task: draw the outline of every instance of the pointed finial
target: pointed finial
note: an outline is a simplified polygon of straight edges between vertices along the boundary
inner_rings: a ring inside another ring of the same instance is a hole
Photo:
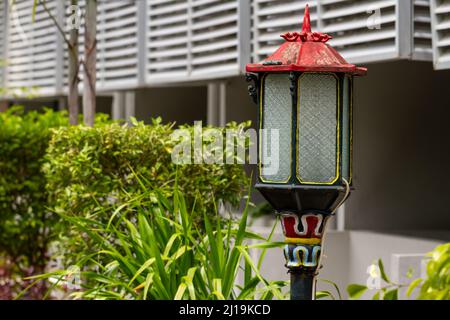
[[[326,34],[319,32],[312,32],[311,27],[311,20],[310,15],[309,6],[310,5],[306,4],[304,15],[302,30],[300,33],[296,32],[289,32],[280,36],[289,42],[321,42],[325,43],[333,37]]]
[[[302,33],[311,33],[311,22],[310,17],[309,6],[310,5],[306,4],[304,15],[302,30]]]

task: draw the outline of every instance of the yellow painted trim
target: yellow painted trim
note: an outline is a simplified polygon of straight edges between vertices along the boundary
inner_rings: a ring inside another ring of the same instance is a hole
[[[319,238],[285,238],[285,243],[290,244],[299,244],[314,245],[321,244],[321,241],[323,241]]]
[[[317,185],[332,185],[338,181],[340,173],[340,152],[341,148],[340,141],[340,88],[339,77],[334,73],[305,72],[299,77],[297,85],[297,114],[296,143],[296,153],[297,165],[295,169],[296,176],[300,183],[304,184]],[[331,75],[335,78],[336,82],[337,92],[337,124],[336,129],[337,133],[336,137],[337,141],[336,160],[336,175],[334,179],[330,182],[315,182],[303,181],[300,176],[299,171],[299,163],[300,165],[299,156],[299,139],[300,117],[300,82],[302,77],[308,74]]]
[[[260,85],[260,111],[259,120],[260,124],[259,137],[259,165],[258,163],[259,171],[259,178],[263,183],[280,184],[286,184],[291,180],[292,176],[293,158],[292,153],[292,149],[291,152],[291,163],[290,168],[291,166],[291,172],[287,180],[279,181],[267,180],[263,178],[262,173],[262,140],[263,118],[263,110],[264,92],[264,88],[265,78],[270,74],[265,74],[261,80]],[[293,128],[291,123],[291,137]],[[292,137],[291,139],[291,146],[292,144]],[[292,104],[291,107],[292,109]]]

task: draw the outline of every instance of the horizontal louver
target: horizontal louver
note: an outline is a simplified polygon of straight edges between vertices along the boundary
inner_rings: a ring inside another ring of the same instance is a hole
[[[431,0],[432,27],[433,33],[433,45],[434,63],[436,69],[450,69],[450,0]]]
[[[253,36],[254,60],[259,61],[273,52],[281,42],[279,35],[287,31],[298,31],[301,27],[301,18],[305,4],[309,2],[313,23],[313,29],[329,34],[334,38],[328,43],[336,48],[350,63],[363,63],[403,58],[408,58],[418,60],[431,60],[431,38],[429,8],[429,0],[377,0],[332,0],[310,1],[288,1],[254,0],[254,21]]]
[[[119,1],[100,1],[98,7],[97,43],[98,75],[98,85],[99,89],[119,88],[137,86],[138,64],[138,46],[137,35],[138,31],[137,0],[121,0]]]
[[[350,62],[357,63],[397,58],[399,54],[397,46],[397,14],[396,7],[398,4],[398,0],[371,1],[337,0],[325,0],[321,2],[321,31],[329,34],[334,37],[329,43],[345,58]]]
[[[237,75],[241,73],[240,66],[240,35],[239,13],[241,0],[176,0],[172,1],[148,0],[147,57],[147,79],[149,83],[197,80],[227,76]]]
[[[235,75],[240,73],[238,64],[239,54],[239,39],[238,8],[239,2],[234,0],[193,0],[192,5],[191,24],[192,28],[190,36],[191,44],[191,77],[211,76],[217,73]]]
[[[36,11],[34,23],[32,20],[33,0],[17,0],[14,5],[10,10],[9,19],[8,37],[7,86],[11,89],[18,89],[24,87],[30,88],[35,87],[39,94],[54,94],[56,91],[56,80],[57,42],[57,31],[53,22],[45,11],[42,6],[38,6]],[[47,7],[56,17],[56,0],[49,0],[45,2]]]
[[[148,59],[147,63],[148,67],[148,81],[152,81],[156,82],[161,80],[172,81],[182,78],[186,78],[188,74],[189,44],[188,36],[189,24],[189,1],[185,0],[175,0],[171,1],[157,0],[148,0],[148,34],[146,39],[148,47]]]

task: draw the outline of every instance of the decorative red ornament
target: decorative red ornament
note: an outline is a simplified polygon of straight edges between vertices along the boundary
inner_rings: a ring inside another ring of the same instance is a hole
[[[310,41],[315,42],[326,42],[332,38],[331,36],[318,32],[311,32],[311,25],[309,7],[310,6],[306,5],[305,10],[302,28],[302,33],[295,32],[291,33],[291,31],[280,36],[289,42],[297,42],[295,41],[304,42]]]
[[[270,56],[260,63],[252,64],[248,64],[246,68],[247,72],[255,73],[262,72],[288,72],[292,71],[311,72],[337,72],[348,73],[354,75],[366,75],[367,69],[350,64],[333,48],[325,42],[333,38],[326,34],[318,32],[312,32],[310,19],[309,6],[306,4],[302,28],[301,32],[289,32],[280,36],[287,41]]]

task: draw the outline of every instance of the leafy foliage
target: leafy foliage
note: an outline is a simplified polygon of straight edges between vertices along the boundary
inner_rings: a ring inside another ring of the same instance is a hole
[[[34,112],[24,113],[22,108],[16,107],[0,114],[0,253],[9,257],[19,269],[25,271],[29,266],[45,266],[46,256],[47,236],[51,226],[55,221],[46,208],[47,204],[47,194],[45,190],[45,181],[41,168],[51,134],[51,128],[68,125],[66,114],[47,110],[42,113]]]
[[[260,275],[259,270],[260,263],[255,264],[250,257],[249,250],[265,249],[279,245],[247,230],[247,207],[237,225],[232,219],[223,219],[218,215],[213,223],[204,212],[203,227],[198,229],[192,218],[195,207],[190,208],[176,185],[170,198],[165,197],[162,189],[148,188],[142,183],[141,193],[132,197],[120,206],[113,205],[101,212],[96,212],[92,215],[105,214],[110,217],[109,223],[103,223],[96,219],[61,214],[62,218],[79,233],[84,234],[90,249],[76,264],[81,270],[82,289],[72,293],[72,299],[198,299],[260,299],[285,298],[281,291],[285,282],[269,282]],[[52,278],[54,282],[61,284],[71,272],[67,270],[60,270],[36,277],[37,281]],[[238,285],[237,277],[240,269],[243,276],[242,284]],[[248,240],[256,240],[260,243],[249,245]],[[96,265],[95,271],[91,266]]]
[[[102,209],[115,205],[119,207],[125,204],[130,197],[139,197],[143,191],[142,185],[153,188],[158,188],[165,197],[172,198],[177,173],[177,187],[183,195],[189,207],[196,205],[193,219],[195,223],[201,225],[204,213],[215,212],[213,198],[220,203],[229,203],[236,206],[240,204],[242,192],[248,185],[248,179],[241,165],[237,164],[200,164],[178,165],[172,161],[172,151],[179,141],[172,137],[174,124],[162,124],[160,119],[155,119],[150,126],[133,119],[133,126],[123,125],[115,123],[93,127],[73,126],[56,129],[50,143],[43,168],[52,205],[56,212],[69,216],[73,215],[95,220],[99,223],[106,224],[110,218],[110,212]],[[67,233],[63,225],[61,241],[66,251],[64,264],[70,265],[89,248],[89,244],[84,248],[78,244],[83,242],[77,232]],[[231,123],[227,128],[238,126]],[[140,176],[140,182],[134,177]]]
[[[42,112],[32,111],[25,113],[23,107],[15,106],[0,114],[0,273],[2,286],[1,297],[7,297],[27,284],[22,277],[42,272],[48,260],[47,249],[53,227],[58,222],[59,218],[50,212],[45,177],[41,170],[45,160],[45,156],[52,134],[52,129],[68,125],[67,112],[56,112],[46,108]],[[105,123],[109,121],[106,115],[98,114],[97,118],[99,123]],[[39,297],[40,293],[36,290],[30,293],[30,297]]]
[[[385,272],[383,262],[378,259],[378,266],[380,273],[380,277],[386,285],[377,290],[372,299],[377,300],[398,300],[399,289],[407,287],[406,294],[409,298],[416,288],[420,288],[417,299],[422,300],[450,300],[450,243],[436,247],[432,252],[426,255],[431,259],[427,264],[427,275],[426,279],[417,278],[413,280],[408,284],[400,284],[392,282]],[[347,291],[351,299],[358,299],[369,289],[366,285],[352,284],[347,287]]]
[[[121,125],[117,123],[100,126],[93,128],[81,126],[63,127],[56,130],[52,138],[46,157],[47,161],[43,168],[47,181],[47,187],[56,206],[69,213],[88,215],[93,209],[113,203],[120,203],[122,198],[131,193],[140,193],[140,186],[134,177],[136,175],[143,177],[150,186],[159,187],[165,195],[170,195],[175,181],[175,171],[179,172],[178,184],[180,191],[186,196],[186,201],[191,205],[196,198],[199,211],[209,211],[213,210],[212,198],[235,205],[239,204],[243,190],[249,183],[241,165],[202,164],[178,165],[171,160],[171,153],[176,142],[170,135],[174,132],[172,124],[161,124],[161,119],[155,119],[151,125],[146,125],[142,122],[134,121],[134,126]]]

